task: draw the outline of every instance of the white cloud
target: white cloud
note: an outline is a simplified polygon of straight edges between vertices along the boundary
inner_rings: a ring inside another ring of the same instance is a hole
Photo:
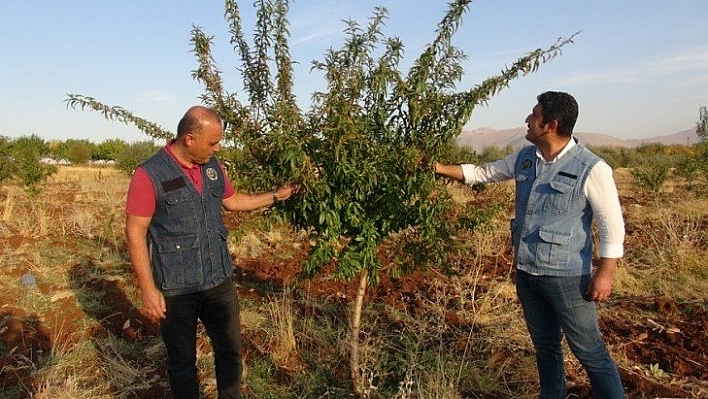
[[[310,42],[317,41],[323,39],[332,37],[336,37],[341,34],[342,29],[328,28],[330,29],[321,29],[307,34],[303,36],[297,37],[292,41],[292,45],[303,44]]]
[[[302,2],[303,7],[293,7],[291,17],[292,32],[302,33],[297,36],[292,38],[291,45],[303,44],[328,38],[340,37],[344,27],[343,18],[332,18],[337,16],[346,14],[345,8],[338,2],[334,1],[318,1],[309,3]]]

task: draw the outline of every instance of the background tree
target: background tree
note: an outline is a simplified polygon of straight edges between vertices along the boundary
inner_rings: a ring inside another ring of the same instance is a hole
[[[696,131],[701,141],[708,141],[708,109],[705,105],[699,108],[699,121],[697,122]]]
[[[697,122],[696,131],[700,141],[698,145],[697,163],[700,165],[703,171],[704,177],[708,178],[708,109],[705,105],[699,108],[699,121]]]
[[[69,139],[58,143],[51,151],[57,159],[64,159],[68,161],[72,164],[78,164],[85,163],[92,159],[92,156],[96,149],[96,145],[88,140],[84,139]]]
[[[45,181],[51,175],[57,171],[56,166],[45,164],[41,162],[42,158],[49,154],[49,145],[43,140],[35,135],[18,137],[9,143],[9,152],[11,159],[11,164],[9,167],[11,171],[11,176],[31,194],[36,194],[38,191],[38,184]]]
[[[11,140],[4,136],[0,136],[0,183],[10,179],[14,173],[11,152]]]
[[[660,191],[662,187],[671,174],[671,169],[677,162],[677,158],[672,152],[671,148],[666,145],[659,143],[648,143],[641,145],[634,150],[634,156],[630,161],[631,173],[637,185],[643,188],[647,188],[656,193]]]
[[[154,154],[158,149],[160,148],[151,141],[141,141],[125,145],[115,156],[116,165],[121,170],[128,175],[131,175],[137,166]]]
[[[120,153],[125,150],[128,145],[124,140],[118,139],[107,139],[97,145],[93,154],[92,155],[92,160],[105,160],[107,161],[112,160],[116,161]]]
[[[226,18],[230,26],[231,42],[239,56],[247,102],[242,103],[226,89],[211,54],[213,38],[193,26],[191,39],[198,64],[192,76],[206,87],[201,100],[219,113],[225,122],[224,147],[219,157],[226,162],[239,188],[265,190],[291,178],[302,182],[301,196],[277,206],[293,225],[309,231],[314,245],[304,266],[304,275],[317,275],[329,264],[335,277],[349,280],[358,279],[359,291],[354,302],[351,321],[350,358],[353,391],[360,395],[361,379],[358,363],[358,330],[366,286],[378,281],[382,272],[395,276],[426,267],[445,257],[452,241],[447,239],[457,227],[450,216],[451,202],[443,185],[435,181],[431,165],[442,156],[448,142],[459,134],[477,105],[483,104],[517,77],[535,71],[543,63],[556,56],[572,38],[562,39],[546,50],[538,49],[523,56],[496,75],[465,91],[454,90],[462,75],[461,62],[467,57],[450,42],[472,0],[452,0],[447,12],[437,28],[435,37],[406,74],[398,69],[405,50],[400,38],[383,36],[382,30],[387,14],[386,8],[376,8],[366,27],[347,20],[343,48],[327,50],[322,61],[313,61],[312,68],[323,73],[328,89],[314,93],[309,111],[300,110],[293,95],[292,64],[288,46],[289,26],[286,16],[290,2],[286,0],[258,0],[253,47],[245,40],[237,2],[226,0]],[[69,95],[67,106],[94,109],[110,119],[133,123],[153,138],[168,138],[172,134],[119,107],[109,107],[88,96]],[[394,236],[403,236],[398,262],[383,268],[376,251],[382,242]]]

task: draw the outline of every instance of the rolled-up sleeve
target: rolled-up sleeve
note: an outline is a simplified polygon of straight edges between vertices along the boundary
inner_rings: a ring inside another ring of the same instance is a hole
[[[519,152],[516,152],[502,159],[494,162],[487,163],[481,166],[470,164],[462,164],[461,166],[465,184],[471,185],[479,183],[498,182],[510,179],[514,177],[514,165]]]

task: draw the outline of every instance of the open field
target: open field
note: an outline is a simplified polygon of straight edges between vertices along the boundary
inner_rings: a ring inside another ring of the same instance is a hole
[[[145,322],[138,310],[138,295],[125,249],[123,208],[128,177],[109,167],[61,166],[34,198],[15,186],[0,187],[0,398],[57,398],[170,397],[164,366],[164,350],[156,325]],[[498,183],[480,191],[455,185],[449,186],[457,200],[481,207],[503,202],[510,204],[485,228],[455,237],[465,243],[465,250],[448,258],[453,277],[436,270],[385,280],[368,290],[362,323],[361,358],[367,393],[371,398],[535,398],[537,380],[534,357],[513,286],[508,229],[513,186]],[[620,370],[629,398],[681,397],[692,398],[708,397],[708,191],[704,181],[689,191],[680,180],[669,181],[660,194],[640,191],[633,183],[629,171],[620,169],[616,173],[627,229],[626,254],[616,274],[614,295],[599,306],[601,327]],[[241,299],[245,396],[252,398],[337,398],[350,397],[347,341],[349,305],[357,287],[325,277],[303,281],[297,275],[310,243],[306,236],[258,212],[226,216],[236,269],[235,279]],[[200,332],[198,355],[204,397],[216,397],[212,352],[206,335]],[[572,397],[590,398],[587,377],[567,350],[568,384]],[[31,273],[37,284],[22,284],[24,274]]]

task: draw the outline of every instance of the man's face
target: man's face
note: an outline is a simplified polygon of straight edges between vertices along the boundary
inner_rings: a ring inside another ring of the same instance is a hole
[[[541,104],[537,104],[533,108],[532,113],[528,115],[525,121],[527,125],[528,129],[525,138],[530,142],[537,145],[541,138],[547,134],[548,134],[549,124],[543,122],[543,117]]]
[[[220,124],[212,122],[206,122],[203,126],[202,130],[197,133],[189,133],[190,137],[189,155],[191,163],[204,164],[208,162],[214,154],[220,150],[220,142],[223,136],[223,132]]]

